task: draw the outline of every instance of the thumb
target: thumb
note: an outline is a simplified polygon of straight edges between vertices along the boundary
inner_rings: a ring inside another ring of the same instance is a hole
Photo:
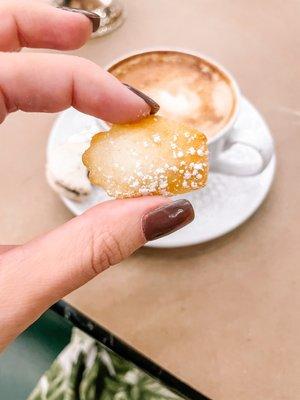
[[[25,245],[17,247],[0,255],[0,325],[7,327],[0,332],[0,349],[16,336],[43,313],[47,308],[70,292],[82,285],[110,266],[118,263],[144,244],[148,240],[152,240],[174,231],[190,222],[194,218],[193,208],[187,200],[179,200],[172,203],[167,199],[159,197],[140,198],[105,202],[91,209],[82,215],[71,220],[55,230]]]

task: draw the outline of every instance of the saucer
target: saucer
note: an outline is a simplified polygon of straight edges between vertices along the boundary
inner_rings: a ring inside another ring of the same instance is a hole
[[[180,230],[168,236],[146,244],[147,247],[168,248],[187,246],[202,243],[219,237],[231,231],[247,220],[258,208],[265,198],[271,186],[274,176],[276,159],[274,155],[269,164],[261,174],[249,177],[240,177],[211,172],[209,176],[208,183],[204,189],[179,196],[173,198],[175,199],[184,197],[192,203],[195,211],[195,219],[192,223]],[[47,147],[47,155],[58,145],[66,141],[68,137],[83,130],[95,129],[106,129],[106,125],[103,121],[79,112],[71,108],[59,114],[50,134]],[[243,96],[239,116],[234,127],[251,131],[259,131],[261,135],[270,135],[270,131],[257,109]],[[61,196],[63,202],[75,215],[79,215],[92,206],[109,199],[104,191],[98,188],[94,188],[92,193],[82,204]],[[226,156],[239,160],[244,160],[248,157],[258,157],[252,150],[240,145],[236,145],[226,152]]]

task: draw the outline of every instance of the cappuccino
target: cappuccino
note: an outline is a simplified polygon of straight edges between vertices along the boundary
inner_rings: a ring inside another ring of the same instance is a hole
[[[161,106],[159,114],[177,121],[185,123],[200,130],[210,139],[222,129],[230,120],[235,110],[237,101],[235,92],[229,78],[218,67],[202,58],[192,55],[175,51],[153,51],[135,55],[123,60],[111,67],[109,71],[121,81],[135,87],[151,97]]]

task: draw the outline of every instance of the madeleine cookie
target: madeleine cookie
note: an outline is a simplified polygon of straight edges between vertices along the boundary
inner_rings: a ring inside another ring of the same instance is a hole
[[[136,197],[146,195],[158,195],[171,196],[199,189],[206,184],[208,172],[208,153],[205,135],[194,129],[158,116],[150,116],[138,122],[129,124],[114,124],[109,131],[96,134],[92,139],[90,146],[83,155],[83,162],[89,172],[89,178],[92,184],[102,187],[111,197],[117,198]]]
[[[57,148],[51,157],[47,165],[46,174],[49,185],[59,194],[76,201],[83,201],[91,192],[92,186],[88,178],[86,169],[80,160],[85,149],[82,144],[66,143]]]
[[[70,199],[80,202],[85,200],[92,190],[92,186],[87,176],[88,172],[82,162],[82,155],[89,146],[91,138],[95,132],[95,127],[92,129],[86,130],[80,133],[72,135],[65,143],[59,145],[54,149],[50,153],[47,160],[46,173],[48,182],[52,189],[61,195]]]

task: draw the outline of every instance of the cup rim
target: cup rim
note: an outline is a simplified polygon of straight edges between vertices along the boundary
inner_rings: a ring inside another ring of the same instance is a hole
[[[238,85],[236,80],[230,72],[221,64],[205,54],[194,50],[179,47],[167,46],[156,46],[152,47],[148,47],[136,50],[133,50],[113,59],[113,60],[105,65],[104,68],[108,71],[117,64],[126,60],[131,57],[148,53],[155,52],[161,52],[165,51],[176,52],[194,56],[198,58],[202,59],[211,64],[221,71],[229,80],[230,82],[236,97],[236,102],[234,110],[230,118],[224,127],[216,134],[210,139],[208,139],[208,144],[211,144],[217,141],[226,133],[232,128],[237,118],[238,113],[240,108],[241,94],[240,89]]]

